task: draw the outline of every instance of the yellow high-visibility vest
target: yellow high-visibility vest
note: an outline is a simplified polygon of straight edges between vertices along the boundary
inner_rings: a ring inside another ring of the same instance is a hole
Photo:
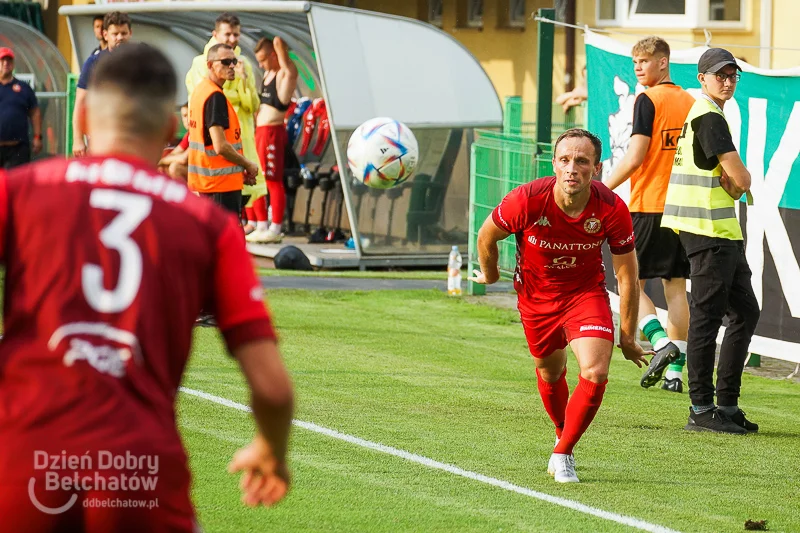
[[[719,163],[713,170],[704,170],[696,166],[693,149],[695,134],[692,128],[692,121],[699,117],[708,113],[717,113],[725,117],[721,110],[711,101],[704,97],[699,97],[690,110],[678,141],[668,188],[661,225],[672,229],[677,232],[685,231],[692,234],[736,240],[743,240],[742,230],[735,211],[735,201],[721,186],[722,167]]]

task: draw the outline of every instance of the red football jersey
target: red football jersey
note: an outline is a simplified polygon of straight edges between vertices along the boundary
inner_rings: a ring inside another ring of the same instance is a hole
[[[493,222],[505,231],[515,234],[517,245],[517,265],[514,277],[514,285],[522,305],[527,300],[533,302],[550,301],[588,291],[605,290],[604,269],[601,246],[607,240],[613,254],[623,254],[634,250],[634,237],[630,214],[626,205],[618,196],[597,180],[591,183],[591,197],[581,215],[571,219],[556,204],[553,191],[556,177],[546,177],[517,187],[508,194],[492,213]]]
[[[276,337],[263,301],[263,294],[236,219],[205,199],[190,193],[185,185],[160,174],[141,160],[121,156],[70,160],[53,159],[0,174],[0,253],[5,262],[4,335],[0,348],[0,484],[10,483],[14,476],[30,476],[34,450],[83,454],[98,450],[158,455],[172,463],[185,460],[174,413],[176,394],[190,351],[194,321],[202,308],[214,312],[230,349],[252,340]]]

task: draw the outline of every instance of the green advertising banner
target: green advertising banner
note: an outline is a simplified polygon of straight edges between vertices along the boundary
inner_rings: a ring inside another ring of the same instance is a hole
[[[774,71],[758,69],[742,62],[743,73],[733,99],[726,104],[724,109],[737,149],[751,174],[754,206],[739,205],[739,216],[745,235],[747,259],[753,273],[752,284],[763,309],[751,351],[800,363],[800,261],[795,250],[800,250],[800,99],[800,68],[793,71]],[[588,128],[599,136],[603,143],[603,177],[607,176],[625,153],[630,138],[634,103],[637,95],[645,89],[635,78],[630,52],[631,46],[591,32],[586,32],[586,49],[588,89]],[[697,61],[706,48],[672,51],[670,71],[672,80],[697,98],[701,91],[697,78]],[[625,185],[616,190],[626,202],[629,198],[629,185]]]

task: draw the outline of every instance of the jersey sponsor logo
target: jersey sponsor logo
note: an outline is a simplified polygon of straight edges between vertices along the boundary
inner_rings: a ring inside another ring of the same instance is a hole
[[[661,150],[676,150],[679,137],[681,136],[682,128],[672,128],[670,129],[665,129],[661,131],[661,135],[662,141],[661,146]]]
[[[577,258],[573,256],[562,256],[560,257],[553,258],[553,263],[551,264],[545,265],[545,268],[552,269],[562,270],[569,269],[577,267],[576,262]]]
[[[534,224],[534,225],[545,226],[551,226],[550,222],[549,221],[546,216],[541,216]]]
[[[501,207],[498,207],[497,210],[498,217],[503,225],[503,229],[507,229],[509,226],[506,220],[504,219]]]
[[[592,217],[587,219],[584,224],[584,228],[587,233],[594,234],[600,231],[601,227],[602,227],[601,222],[599,219]]]
[[[556,242],[538,238],[532,235],[528,237],[528,242],[533,245],[537,246],[542,249],[561,251],[577,251],[590,250],[598,248],[602,245],[603,241],[601,240],[589,243],[578,243]]]
[[[87,341],[79,339],[71,339],[69,347],[63,358],[63,364],[69,368],[77,361],[85,361],[96,370],[101,373],[109,374],[114,377],[120,378],[124,376],[126,372],[126,363],[131,359],[132,355],[130,349],[124,347],[119,349],[106,345],[97,346]]]
[[[622,246],[626,245],[630,243],[634,240],[634,234],[632,233],[626,238],[618,241],[618,246]]]
[[[166,176],[156,174],[143,170],[137,170],[131,165],[115,159],[108,159],[104,161],[84,165],[81,161],[71,161],[66,171],[65,180],[69,183],[82,182],[115,186],[130,187],[138,191],[159,197],[168,202],[177,203],[184,201],[188,191],[187,187],[183,184]]]
[[[607,327],[599,325],[583,325],[579,328],[581,332],[586,331],[601,331],[606,333],[613,334],[613,330]]]
[[[100,322],[75,322],[62,325],[55,330],[48,341],[48,347],[49,351],[55,351],[62,342],[71,337],[68,348],[62,360],[63,364],[67,367],[72,367],[78,361],[84,361],[99,372],[120,378],[126,374],[126,369],[129,361],[134,360],[141,365],[142,359],[140,344],[137,337],[131,332],[114,327],[109,324]],[[91,343],[86,337],[94,338]]]

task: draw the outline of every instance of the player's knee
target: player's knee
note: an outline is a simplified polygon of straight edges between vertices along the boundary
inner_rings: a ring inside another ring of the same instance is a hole
[[[586,368],[582,368],[580,373],[582,378],[594,383],[602,383],[606,381],[608,377],[608,365],[597,364]]]

